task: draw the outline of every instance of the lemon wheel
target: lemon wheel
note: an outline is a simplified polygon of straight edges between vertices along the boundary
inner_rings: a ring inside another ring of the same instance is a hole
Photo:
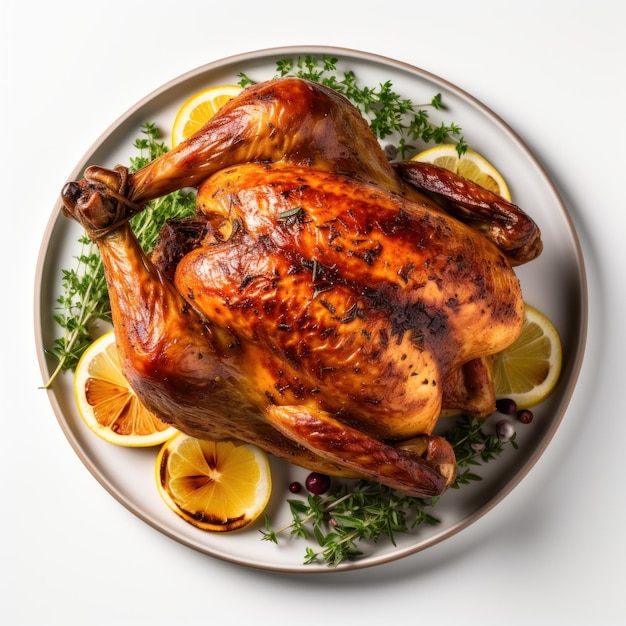
[[[110,331],[93,342],[83,354],[77,365],[74,376],[74,390],[77,407],[82,419],[93,432],[108,442],[127,447],[144,447],[161,445],[178,431],[173,427],[165,423],[144,407],[124,376],[116,346],[114,332]]]
[[[180,433],[163,445],[157,456],[155,471],[158,490],[168,507],[187,522],[207,531],[225,532],[239,530],[254,522],[265,509],[271,495],[271,478],[269,461],[265,452],[256,446],[236,441],[215,441],[200,440]]]
[[[182,106],[177,113],[172,128],[172,146],[175,147],[202,128],[206,123],[223,105],[242,91],[242,86],[227,84],[207,88],[191,96]]]
[[[497,398],[513,399],[519,409],[530,408],[538,404],[548,397],[558,382],[562,366],[562,349],[559,335],[554,325],[544,314],[527,304],[525,308],[523,326],[520,334],[514,343],[494,357],[494,385]]]

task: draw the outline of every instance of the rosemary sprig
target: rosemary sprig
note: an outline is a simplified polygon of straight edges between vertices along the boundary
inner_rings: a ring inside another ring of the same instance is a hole
[[[343,94],[360,110],[369,121],[371,129],[379,139],[397,138],[397,143],[394,148],[398,155],[404,159],[417,149],[411,142],[437,143],[454,142],[460,157],[468,149],[460,127],[454,123],[447,124],[443,123],[437,124],[431,121],[428,109],[441,110],[445,108],[442,101],[442,97],[439,92],[427,103],[417,104],[399,95],[394,89],[390,80],[375,87],[361,86],[354,72],[347,71],[340,75],[337,69],[338,58],[326,55],[319,59],[311,54],[292,59],[282,59],[276,62],[276,77],[294,76],[322,84]],[[246,87],[254,82],[246,73],[239,73],[240,85]]]
[[[111,323],[111,311],[102,262],[97,247],[85,234],[80,237],[81,251],[75,258],[75,268],[62,270],[62,294],[56,299],[57,306],[53,318],[63,331],[62,335],[54,341],[53,347],[46,352],[58,360],[58,365],[45,386],[49,386],[58,373],[75,369],[81,355],[93,340],[90,329],[95,320]],[[177,191],[149,203],[144,210],[131,220],[132,226],[143,248],[148,251],[154,246],[160,230],[166,219],[192,214],[195,206],[195,193],[185,191]],[[145,123],[141,129],[142,136],[132,145],[140,154],[130,158],[130,170],[137,170],[167,151],[167,146],[159,140],[161,134],[153,123]]]
[[[360,480],[350,484],[342,484],[336,491],[324,496],[308,494],[306,498],[287,500],[293,520],[277,530],[272,529],[269,518],[265,518],[265,530],[260,531],[264,540],[278,543],[280,535],[288,531],[290,537],[316,541],[320,549],[316,550],[310,544],[305,547],[304,564],[320,563],[335,566],[345,561],[354,561],[364,556],[358,545],[363,541],[377,542],[384,536],[395,546],[395,535],[402,533],[407,533],[421,525],[435,525],[440,521],[428,511],[437,502],[439,498],[417,498],[376,483]],[[459,471],[468,466],[479,466],[495,459],[503,453],[506,442],[484,431],[484,420],[465,416],[461,416],[450,431],[444,435],[451,443],[456,452]],[[453,488],[482,479],[479,475],[466,469],[459,472]],[[515,437],[507,440],[516,449]]]

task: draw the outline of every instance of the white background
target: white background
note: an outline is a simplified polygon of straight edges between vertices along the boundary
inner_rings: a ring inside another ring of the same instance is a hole
[[[2,518],[0,608],[4,623],[43,625],[78,623],[93,625],[225,623],[286,624],[390,624],[400,619],[423,624],[618,624],[624,619],[626,510],[623,465],[626,431],[624,381],[625,244],[623,235],[626,98],[625,81],[626,46],[618,0],[556,2],[528,0],[518,3],[478,0],[370,2],[330,1],[196,2],[158,3],[142,0],[90,3],[59,0],[45,3],[3,3],[1,23],[1,151],[3,236],[0,249],[3,278],[0,472]],[[590,287],[589,343],[581,378],[562,425],[543,457],[519,487],[484,518],[446,542],[395,563],[350,573],[289,575],[258,571],[225,563],[183,547],[145,525],[114,500],[81,464],[62,433],[41,384],[34,343],[32,308],[36,261],[43,233],[62,185],[83,154],[109,125],[139,100],[172,78],[213,60],[254,50],[287,45],[329,45],[363,50],[395,58],[433,72],[471,93],[508,122],[537,156],[555,182],[570,211],[583,246]]]

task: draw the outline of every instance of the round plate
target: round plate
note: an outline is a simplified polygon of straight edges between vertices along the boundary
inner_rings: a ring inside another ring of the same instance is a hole
[[[179,542],[217,558],[261,569],[310,572],[354,569],[388,562],[424,549],[459,532],[485,514],[518,484],[547,447],[564,415],[581,366],[586,335],[587,299],[584,265],[578,240],[564,204],[542,167],[510,127],[476,99],[442,79],[410,65],[368,53],[338,48],[316,47],[291,47],[264,50],[235,56],[201,67],[171,81],[145,98],[114,123],[82,158],[68,179],[78,179],[87,165],[96,164],[108,167],[127,162],[136,153],[132,147],[144,122],[153,122],[162,130],[166,143],[176,111],[188,97],[206,86],[238,82],[241,71],[257,82],[273,78],[278,59],[328,55],[339,58],[338,70],[353,70],[360,85],[376,86],[389,80],[396,91],[415,102],[428,102],[437,93],[441,93],[446,109],[430,114],[435,121],[459,124],[469,145],[497,166],[509,184],[515,202],[525,209],[541,226],[545,250],[538,259],[517,269],[527,302],[549,315],[560,333],[564,350],[564,367],[560,383],[549,399],[536,409],[533,424],[517,427],[517,451],[510,446],[500,458],[478,469],[483,480],[446,493],[432,510],[441,523],[396,536],[396,546],[389,541],[362,545],[363,558],[331,568],[324,565],[304,565],[305,541],[282,538],[279,545],[261,540],[260,525],[230,535],[206,533],[183,521],[166,507],[157,492],[154,480],[155,450],[118,448],[101,440],[87,430],[77,412],[74,401],[71,374],[57,376],[49,389],[50,401],[66,437],[86,467],[115,498],[145,522]],[[46,382],[57,365],[46,353],[61,331],[52,319],[61,289],[62,269],[74,268],[81,228],[60,214],[60,203],[55,206],[42,243],[36,281],[36,339],[43,378]],[[272,459],[274,490],[267,512],[275,529],[291,520],[287,504],[289,481],[305,476],[302,470]]]

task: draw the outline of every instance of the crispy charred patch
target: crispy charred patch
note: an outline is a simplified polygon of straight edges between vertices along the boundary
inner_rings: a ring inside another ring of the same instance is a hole
[[[191,218],[168,220],[162,228],[152,254],[152,260],[155,265],[169,281],[173,281],[176,268],[183,257],[202,243],[212,231],[211,224],[200,216]]]

